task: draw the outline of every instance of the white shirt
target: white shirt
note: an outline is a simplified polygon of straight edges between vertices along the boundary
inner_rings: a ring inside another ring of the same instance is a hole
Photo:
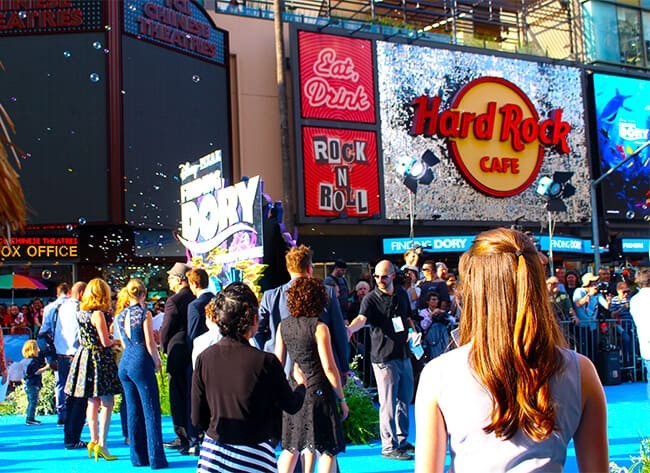
[[[192,367],[195,367],[196,360],[200,353],[202,352],[210,346],[215,344],[223,338],[218,327],[213,327],[203,334],[197,337],[193,340],[192,361]]]
[[[162,325],[164,317],[164,312],[161,312],[152,318],[152,326],[154,331],[159,331]]]
[[[641,357],[646,360],[650,360],[650,288],[645,288],[639,289],[639,292],[630,299],[630,312],[634,320],[637,330],[637,336],[639,343]]]
[[[54,342],[57,355],[74,355],[80,346],[79,339],[79,328],[77,320],[77,314],[80,302],[76,299],[67,297],[59,307],[57,324],[54,333]]]

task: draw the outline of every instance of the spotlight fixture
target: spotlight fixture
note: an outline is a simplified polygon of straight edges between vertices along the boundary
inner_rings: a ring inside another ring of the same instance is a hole
[[[418,184],[429,185],[433,180],[434,176],[432,168],[440,162],[440,159],[433,154],[430,150],[426,150],[420,158],[413,158],[405,165],[403,183],[411,192],[415,194],[417,190]]]
[[[536,191],[537,194],[546,197],[546,205],[548,211],[557,212],[566,211],[566,206],[563,200],[574,195],[576,191],[575,187],[569,182],[574,172],[563,172],[559,171],[554,173],[552,178],[547,176],[543,176],[539,179]]]

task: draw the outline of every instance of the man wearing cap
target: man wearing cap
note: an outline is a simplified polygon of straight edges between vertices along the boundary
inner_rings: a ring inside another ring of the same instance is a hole
[[[606,309],[609,307],[609,303],[603,296],[598,293],[598,285],[599,277],[589,272],[582,275],[582,287],[578,288],[574,291],[573,300],[576,314],[578,319],[580,352],[595,361],[595,353],[597,330],[598,325],[597,320],[599,308],[599,304]]]
[[[169,389],[170,407],[174,429],[177,437],[174,441],[164,443],[165,447],[179,450],[180,454],[189,455],[189,440],[188,436],[189,416],[188,380],[187,375],[191,360],[191,354],[187,344],[187,334],[188,306],[195,298],[189,287],[186,274],[191,268],[183,263],[175,263],[173,267],[167,272],[169,288],[174,294],[168,298],[165,304],[163,321],[160,332],[161,347],[167,355],[167,369],[169,377]]]
[[[334,266],[329,276],[323,281],[325,285],[333,285],[332,283],[339,287],[338,296],[339,304],[344,318],[347,318],[349,289],[346,280],[344,276],[346,272],[347,266],[346,262],[342,259],[337,259],[334,264]]]
[[[440,277],[439,274],[446,276],[447,272],[447,266],[441,262],[435,263],[431,260],[428,260],[423,263],[422,270],[425,279],[419,282],[420,294],[417,303],[417,310],[422,309],[427,307],[429,294],[432,292],[436,292],[439,296],[439,300],[447,304],[450,303],[449,291],[444,278]]]

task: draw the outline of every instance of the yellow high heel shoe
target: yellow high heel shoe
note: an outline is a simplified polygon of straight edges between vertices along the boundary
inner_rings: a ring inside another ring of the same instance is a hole
[[[92,458],[96,444],[95,442],[91,441],[87,443],[88,457],[88,458]]]
[[[109,455],[105,452],[99,444],[94,445],[94,453],[95,461],[97,462],[100,456],[106,460],[109,461],[117,460],[118,458],[117,456]]]

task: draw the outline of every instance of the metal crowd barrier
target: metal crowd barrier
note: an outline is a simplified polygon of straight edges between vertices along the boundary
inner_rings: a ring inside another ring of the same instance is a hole
[[[560,326],[570,348],[590,358],[596,367],[604,384],[616,384],[623,381],[642,381],[646,379],[643,367],[643,361],[640,356],[635,324],[632,319],[602,319],[588,323],[576,324],[570,321],[560,321]]]
[[[640,355],[635,325],[632,319],[601,319],[589,324],[576,324],[571,321],[560,321],[560,327],[569,347],[591,359],[597,369],[603,384],[616,384],[627,381],[645,381],[646,375],[642,359]],[[355,334],[350,346],[350,360],[356,355],[361,355],[357,363],[358,367],[355,371],[364,384],[372,393],[376,393],[376,383],[370,361],[370,336],[369,327],[367,326]],[[419,374],[416,368],[415,372],[416,382]]]

